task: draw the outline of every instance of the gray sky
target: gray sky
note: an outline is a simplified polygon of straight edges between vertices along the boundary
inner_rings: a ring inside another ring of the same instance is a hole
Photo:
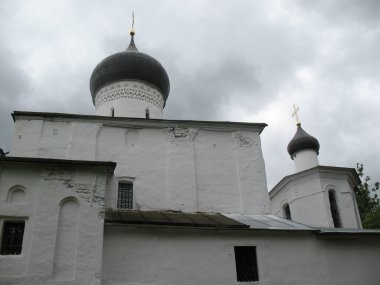
[[[14,110],[22,110],[94,114],[88,85],[91,73],[96,64],[106,56],[123,50],[128,45],[132,11],[135,11],[136,43],[138,49],[158,59],[168,72],[172,89],[165,109],[165,118],[233,121],[264,122],[269,125],[262,134],[262,144],[270,188],[284,176],[293,173],[293,164],[285,148],[297,129],[291,115],[294,102],[300,106],[300,118],[305,131],[318,138],[321,145],[319,160],[322,165],[354,167],[356,162],[363,162],[367,173],[374,179],[380,180],[380,145],[377,141],[380,135],[380,0],[305,1],[250,1],[246,0],[234,1],[178,1],[96,1],[92,0],[78,1],[10,1],[0,0],[0,146],[6,150],[10,147],[13,124],[10,114]]]

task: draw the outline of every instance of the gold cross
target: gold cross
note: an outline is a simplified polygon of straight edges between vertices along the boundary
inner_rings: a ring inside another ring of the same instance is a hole
[[[299,107],[294,104],[293,105],[293,110],[294,110],[292,114],[292,118],[293,116],[296,120],[297,127],[298,126],[302,124],[300,122],[298,116]]]
[[[132,25],[130,33],[131,36],[134,36],[135,35],[134,24],[134,12],[132,12]]]

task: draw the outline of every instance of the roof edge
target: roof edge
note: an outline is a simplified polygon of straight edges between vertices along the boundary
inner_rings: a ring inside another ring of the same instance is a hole
[[[232,122],[228,121],[201,121],[197,120],[159,119],[151,119],[128,117],[114,117],[94,115],[86,115],[62,113],[41,112],[19,111],[13,111],[12,117],[14,121],[21,118],[30,119],[51,119],[72,120],[91,121],[95,120],[107,124],[114,126],[123,126],[127,125],[133,127],[149,127],[162,128],[173,127],[173,125],[177,125],[179,127],[213,127],[217,129],[222,129],[224,128],[250,130],[253,128],[257,130],[260,134],[268,125],[264,123]]]
[[[286,176],[279,181],[269,192],[269,196],[270,200],[273,197],[282,189],[289,183],[294,180],[302,177],[317,173],[318,172],[323,173],[329,172],[344,173],[348,175],[348,178],[354,187],[361,183],[361,181],[355,169],[353,168],[342,167],[328,166],[318,165],[318,166],[299,172]]]
[[[0,158],[0,165],[3,164],[43,164],[66,165],[87,166],[98,167],[102,167],[107,168],[107,170],[113,174],[114,170],[116,167],[116,162],[108,161],[99,161],[77,160],[58,159],[46,158],[23,157],[22,157],[6,156]]]
[[[338,230],[333,228],[331,229],[320,229],[315,232],[317,239],[333,239],[354,238],[366,238],[375,237],[380,238],[380,228],[379,230],[359,229],[342,229]]]

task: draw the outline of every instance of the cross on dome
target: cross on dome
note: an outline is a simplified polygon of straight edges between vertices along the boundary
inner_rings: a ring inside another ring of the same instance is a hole
[[[294,110],[292,114],[292,117],[296,119],[296,125],[299,126],[302,124],[300,123],[298,115],[299,107],[294,104],[293,105],[293,110]]]
[[[134,16],[134,12],[132,12],[132,23],[130,33],[131,36],[133,37],[135,34],[134,24],[135,20]]]

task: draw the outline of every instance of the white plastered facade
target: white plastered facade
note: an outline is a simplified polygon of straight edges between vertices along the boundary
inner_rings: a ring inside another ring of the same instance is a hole
[[[153,285],[182,284],[186,285],[211,284],[225,285],[240,284],[274,285],[278,284],[291,285],[318,285],[355,284],[377,285],[378,281],[377,263],[380,246],[378,240],[368,239],[364,243],[354,239],[348,240],[318,240],[312,232],[219,230],[210,230],[170,228],[157,228],[126,226],[106,226],[104,246],[102,279],[104,285],[133,285],[140,284]],[[260,282],[237,282],[234,255],[234,246],[256,246],[257,250],[258,273]]]
[[[122,119],[88,120],[80,116],[76,119],[53,118],[17,118],[13,146],[9,155],[14,156],[114,161],[118,164],[105,201],[107,208],[116,208],[117,200],[118,182],[126,178],[133,181],[134,195],[134,208],[142,210],[170,210],[190,212],[212,212],[268,214],[270,210],[267,189],[265,167],[261,149],[260,134],[263,126],[243,124],[181,121],[166,121],[138,119]]]
[[[326,227],[333,227],[326,192],[333,188],[336,192],[344,227],[361,228],[352,191],[355,180],[347,169],[333,168],[319,166],[284,178],[270,195],[271,199],[269,204],[264,163],[261,151],[260,133],[265,125],[215,122],[154,120],[40,113],[36,114],[15,114],[15,130],[10,156],[53,158],[98,161],[114,161],[118,163],[113,176],[106,182],[105,171],[76,167],[67,173],[60,171],[46,184],[46,170],[34,169],[29,173],[18,166],[12,172],[3,169],[1,176],[1,217],[7,219],[21,218],[27,220],[22,255],[0,257],[1,282],[8,284],[97,284],[115,285],[128,284],[237,284],[234,246],[256,246],[259,281],[246,284],[359,284],[377,284],[377,269],[371,265],[378,259],[379,244],[377,239],[319,240],[312,229],[301,231],[239,229],[235,230],[162,226],[139,226],[120,224],[103,224],[102,210],[117,209],[118,181],[132,181],[134,188],[134,209],[144,211],[166,211],[268,214],[270,210],[280,217],[284,201],[290,204],[293,219],[305,224]],[[68,198],[75,198],[79,204],[78,235],[69,234],[59,239],[60,204]],[[54,266],[55,252],[69,255],[71,247],[76,248],[75,269],[70,271],[64,266]],[[104,189],[104,199],[92,206],[84,187],[80,184],[99,184],[99,189]],[[21,205],[22,195],[15,190],[21,184],[25,190],[25,204]],[[63,270],[63,274],[58,274],[55,268]],[[63,246],[56,248],[60,240]]]

